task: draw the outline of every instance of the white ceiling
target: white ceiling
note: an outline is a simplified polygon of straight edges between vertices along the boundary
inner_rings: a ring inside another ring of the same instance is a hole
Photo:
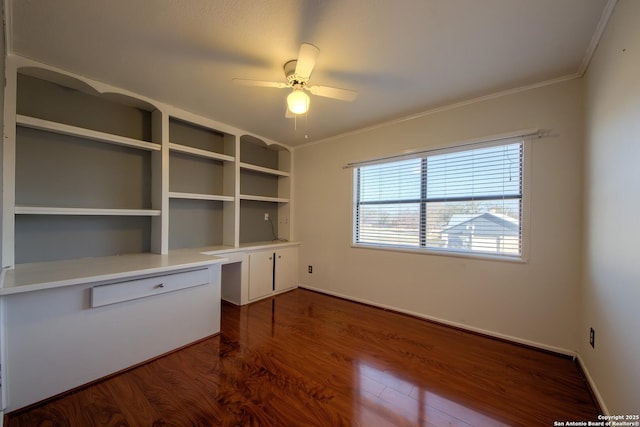
[[[7,0],[9,51],[85,76],[108,83],[292,146],[341,134],[468,99],[582,73],[606,16],[614,0],[54,0]],[[310,83],[358,90],[359,98],[351,103],[312,96],[308,118],[298,119],[296,131],[293,120],[284,118],[286,89],[234,86],[232,78],[284,81],[283,64],[297,55],[301,41],[319,46],[320,52]]]

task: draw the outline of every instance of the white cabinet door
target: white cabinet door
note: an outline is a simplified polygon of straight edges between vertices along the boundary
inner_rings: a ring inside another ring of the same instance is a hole
[[[268,251],[255,252],[249,254],[249,300],[252,300],[266,296],[273,292],[273,258],[274,252],[270,250]]]
[[[298,284],[298,248],[294,247],[289,248],[284,248],[276,251],[275,278],[275,290],[278,291],[296,287]]]
[[[262,298],[273,294],[275,292],[290,289],[298,286],[298,247],[291,247],[274,250],[268,250],[250,253],[249,256],[249,294],[248,298],[250,301]]]

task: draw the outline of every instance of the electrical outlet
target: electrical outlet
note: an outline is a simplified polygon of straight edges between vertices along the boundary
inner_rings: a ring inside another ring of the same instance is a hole
[[[595,332],[593,328],[590,328],[590,333],[589,342],[592,348],[595,348]]]
[[[311,274],[312,274],[313,270],[313,268],[310,264],[308,267],[308,273]]]
[[[264,219],[265,221],[269,221],[269,213],[264,213]]]

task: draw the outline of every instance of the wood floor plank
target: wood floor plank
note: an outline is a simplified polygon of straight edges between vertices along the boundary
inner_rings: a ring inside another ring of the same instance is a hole
[[[88,387],[76,394],[76,398],[80,402],[82,415],[82,424],[88,427],[90,426],[127,427],[130,425],[126,420],[121,408],[114,400],[105,383],[102,382]]]
[[[243,307],[223,303],[221,334],[41,406],[7,415],[7,426],[82,426],[86,425],[179,426],[235,425],[250,426],[445,426],[480,427],[550,425],[559,420],[596,420],[597,408],[575,363],[568,358],[485,337],[404,315],[299,289]]]
[[[147,399],[144,392],[132,378],[130,375],[119,375],[103,383],[112,397],[114,402],[121,410],[126,420],[132,425],[143,425],[151,420],[151,425],[156,426],[160,426],[164,425],[162,417],[157,414]]]
[[[70,427],[84,418],[83,417],[80,404],[75,394],[71,394],[62,398],[54,400],[43,406],[37,407],[28,411],[15,413],[5,417],[5,425],[9,425],[17,427],[46,427]]]

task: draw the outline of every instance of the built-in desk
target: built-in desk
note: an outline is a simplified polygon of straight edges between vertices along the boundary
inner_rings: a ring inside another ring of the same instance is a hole
[[[3,270],[0,292],[3,315],[3,387],[6,394],[6,411],[11,411],[37,402],[156,357],[220,331],[220,270],[225,258],[202,254],[195,250],[184,250],[164,255],[142,254],[16,265],[14,269]]]
[[[220,331],[220,298],[241,305],[297,287],[297,242],[265,242],[237,247],[212,247],[176,250],[165,255],[140,254],[24,264],[2,271],[0,294],[3,321],[3,387],[6,394],[6,411],[12,411],[48,398],[156,357]]]

